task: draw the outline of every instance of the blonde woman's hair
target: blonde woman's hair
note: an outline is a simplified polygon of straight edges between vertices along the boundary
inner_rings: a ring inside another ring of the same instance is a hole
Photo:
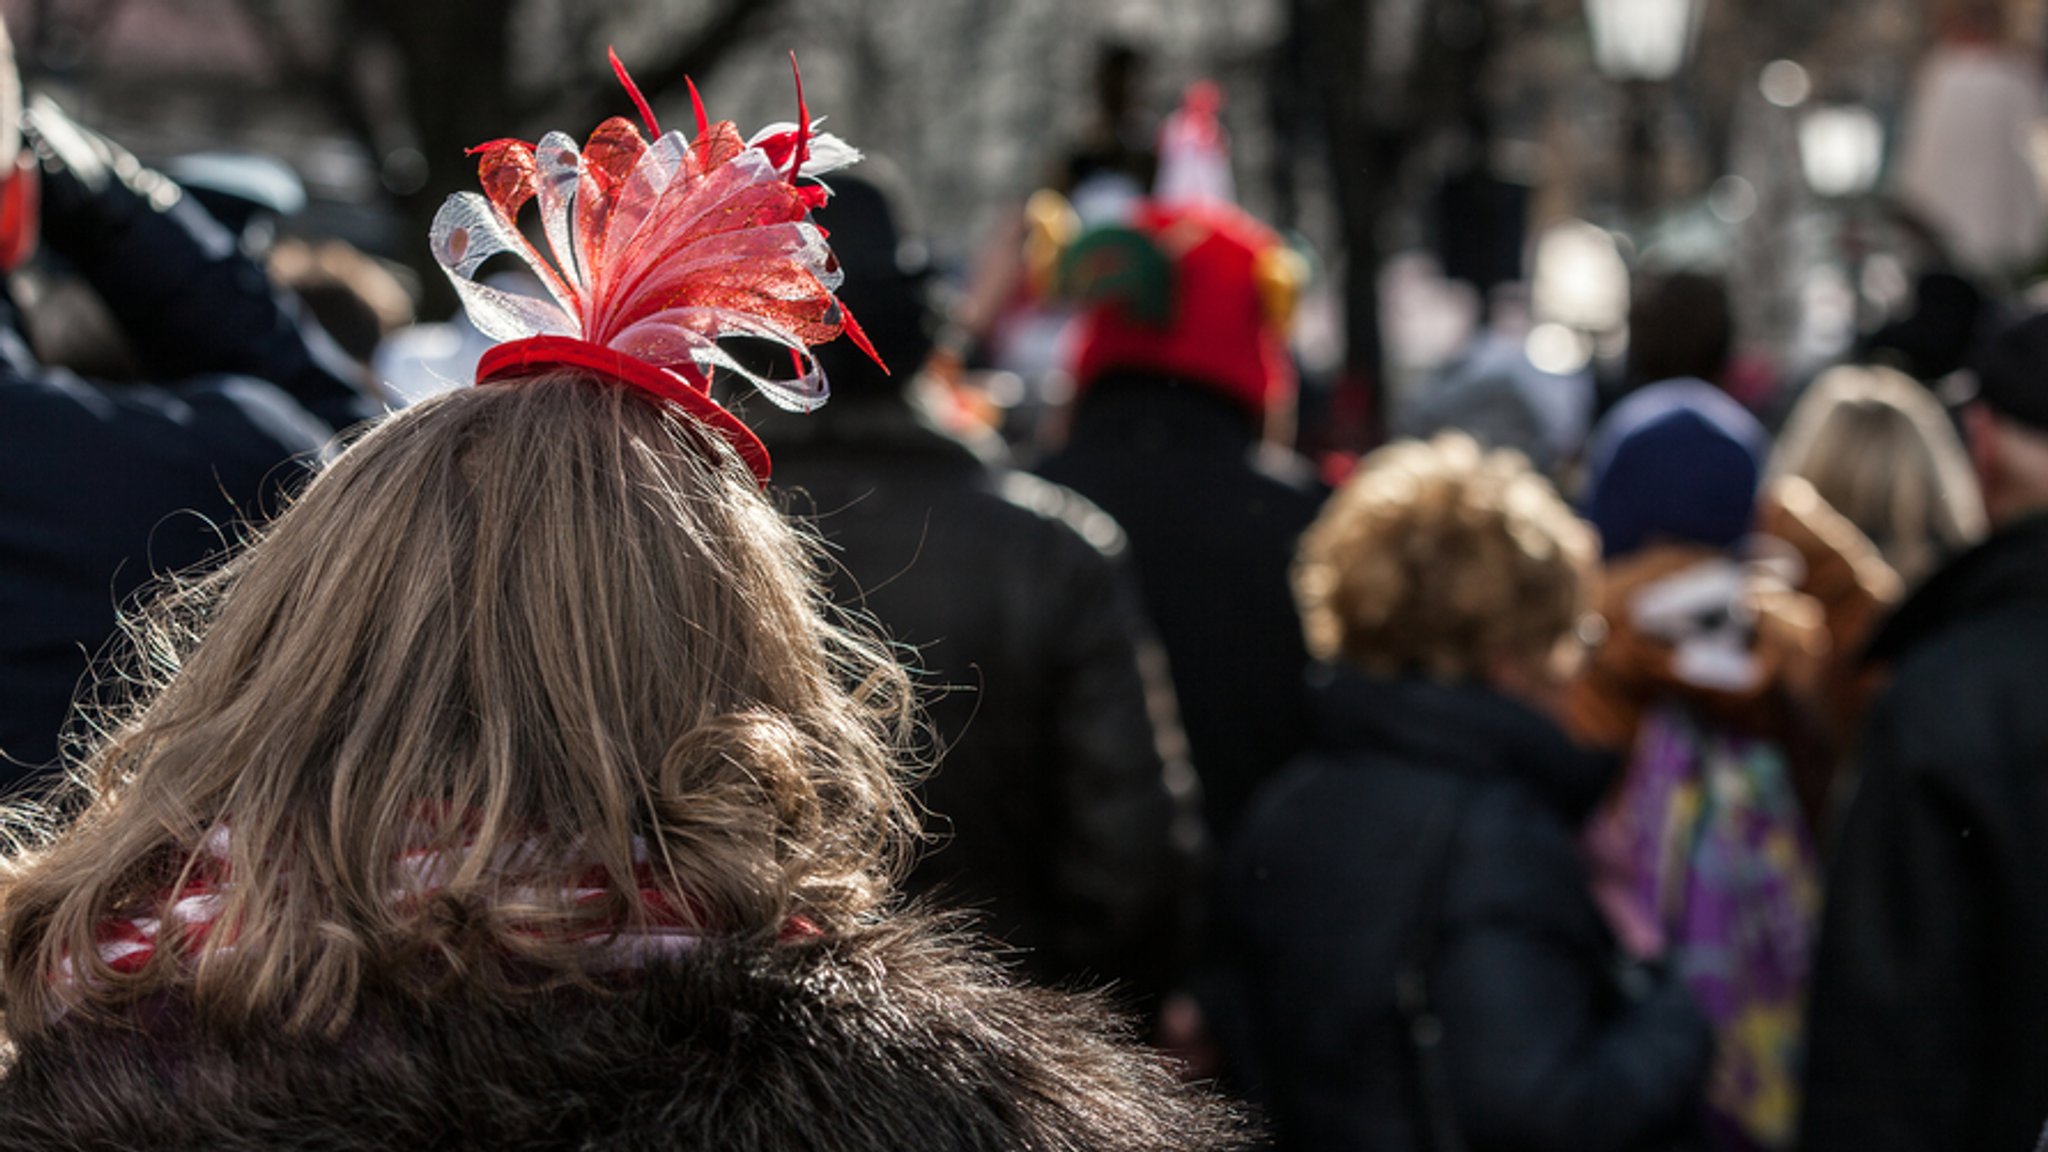
[[[80,763],[66,829],[23,833],[0,871],[0,1010],[14,1039],[70,1011],[97,1011],[168,989],[188,994],[216,1019],[281,1018],[291,1027],[340,1028],[370,976],[481,981],[507,991],[590,974],[589,936],[645,925],[634,840],[646,848],[656,889],[706,933],[770,939],[796,913],[831,929],[867,916],[883,901],[917,825],[899,774],[912,728],[907,679],[889,650],[835,619],[819,587],[812,544],[774,511],[724,443],[618,387],[561,375],[446,394],[389,419],[343,453],[263,536],[219,573],[177,590],[133,626],[144,667],[140,702],[107,721]],[[94,932],[110,918],[160,914],[163,897],[193,876],[197,848],[224,828],[230,879],[216,923],[197,948],[162,947],[139,973],[119,974],[98,958]],[[431,890],[396,867],[406,852],[445,851],[452,863]],[[601,868],[603,900],[578,904],[570,879]]]
[[[1771,472],[1806,479],[1825,501],[1865,533],[1909,588],[1925,578],[1944,558],[1982,538],[1987,530],[1983,499],[1960,437],[1936,399],[1910,377],[1884,367],[1838,367],[1820,375],[1795,407],[1773,456]]]
[[[1518,452],[1484,451],[1462,432],[1395,444],[1367,456],[1357,473],[1335,494],[1303,538],[1293,578],[1309,650],[1320,660],[1341,660],[1383,675],[1420,674],[1444,680],[1483,679],[1495,658],[1545,660],[1572,631],[1590,602],[1590,581],[1598,556],[1597,538]]]

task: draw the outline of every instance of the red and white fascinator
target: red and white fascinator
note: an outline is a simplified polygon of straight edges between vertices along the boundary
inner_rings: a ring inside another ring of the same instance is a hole
[[[586,371],[676,405],[724,439],[764,484],[769,476],[769,455],[754,433],[709,395],[709,373],[716,367],[745,378],[767,399],[786,410],[811,411],[825,403],[829,387],[809,348],[844,334],[881,363],[859,326],[833,294],[843,278],[823,232],[808,216],[830,193],[822,184],[805,182],[856,161],[860,154],[834,136],[815,132],[797,79],[798,122],[771,125],[744,141],[731,122],[711,123],[692,84],[697,134],[661,133],[652,111],[614,53],[613,67],[644,119],[651,141],[623,117],[603,121],[580,149],[568,135],[551,131],[536,144],[505,138],[476,147],[482,192],[451,195],[432,223],[431,246],[479,331],[502,342],[482,356],[475,381],[481,385],[560,367]],[[737,336],[766,340],[789,349],[794,377],[764,377],[719,348],[720,339]],[[521,295],[473,279],[487,259],[508,253],[522,261],[546,289],[546,296]],[[536,202],[552,263],[521,235],[516,221],[527,204]]]

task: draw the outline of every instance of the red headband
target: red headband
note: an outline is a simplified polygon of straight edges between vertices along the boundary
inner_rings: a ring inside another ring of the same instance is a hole
[[[482,385],[525,377],[554,368],[588,372],[678,406],[729,444],[765,487],[771,476],[771,461],[765,446],[752,430],[708,395],[708,382],[690,366],[668,370],[618,351],[573,337],[537,336],[498,344],[485,352],[477,366],[476,383]]]

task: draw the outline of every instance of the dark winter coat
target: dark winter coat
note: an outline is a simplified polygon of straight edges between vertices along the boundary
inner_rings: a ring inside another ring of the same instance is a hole
[[[259,268],[241,254],[233,237],[152,173],[140,173],[153,198],[114,178],[95,188],[54,166],[45,177],[43,243],[62,254],[107,303],[140,363],[160,384],[101,384],[41,365],[28,345],[12,302],[0,298],[0,790],[54,759],[69,705],[90,662],[115,632],[117,606],[154,575],[183,570],[221,553],[237,537],[238,521],[262,518],[339,427],[368,414],[361,397],[314,352]]]
[[[1426,974],[1430,1002],[1440,1022],[1449,1111],[1470,1148],[1596,1152],[1669,1147],[1694,1124],[1712,1047],[1706,1025],[1678,982],[1622,971],[1614,943],[1588,891],[1573,832],[1611,774],[1611,766],[1580,751],[1548,720],[1486,689],[1318,671],[1316,745],[1260,793],[1222,870],[1216,928],[1221,973],[1208,998],[1235,1073],[1264,1108],[1285,1152],[1399,1152],[1430,1147],[1419,1120],[1429,1107],[1395,992],[1404,959]],[[1435,930],[1434,946],[1419,944],[1425,923]]]
[[[1895,668],[1890,684],[1871,711],[1859,761],[1861,776],[1830,861],[1826,905],[1811,981],[1803,1150],[1951,1152],[2028,1147],[2048,1113],[2048,820],[2048,515],[2006,528],[1929,578],[1878,634],[1870,658]]]
[[[1297,540],[1316,514],[1323,493],[1310,482],[1278,473],[1258,453],[1252,419],[1230,401],[1198,386],[1157,378],[1113,374],[1094,383],[1076,408],[1069,443],[1038,470],[1044,476],[1079,492],[1112,515],[1129,536],[1145,599],[1166,647],[1212,834],[1226,840],[1254,788],[1300,749],[1307,719],[1299,685],[1308,660],[1288,580]]]
[[[956,946],[915,928],[894,927],[838,939],[770,947],[708,946],[614,995],[567,989],[504,1001],[451,992],[424,999],[387,990],[372,992],[340,1035],[288,1035],[275,1027],[205,1027],[181,1006],[163,1006],[113,1026],[70,1019],[21,1045],[0,1082],[0,1152],[212,1152],[453,1150],[747,1152],[1149,1152],[1240,1147],[1231,1116],[1216,1103],[1181,1087],[1160,1060],[1124,1044],[1092,1001],[1014,986]]]
[[[1196,790],[1184,757],[1161,755],[1181,743],[1156,646],[1143,619],[1119,530],[1106,514],[1068,490],[1000,466],[922,419],[911,406],[886,396],[857,398],[808,417],[763,422],[786,506],[810,514],[835,551],[834,592],[841,603],[871,611],[894,639],[914,646],[943,758],[920,790],[942,841],[920,861],[908,887],[987,912],[989,929],[1022,952],[1028,971],[1047,981],[1115,979],[1135,1003],[1162,992],[1172,974],[1192,892],[1192,857],[1201,842]]]

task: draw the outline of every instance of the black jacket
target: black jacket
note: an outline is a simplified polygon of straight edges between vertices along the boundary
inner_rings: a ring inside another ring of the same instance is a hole
[[[775,455],[775,484],[793,494],[783,503],[810,514],[833,547],[835,598],[873,613],[895,640],[914,646],[943,758],[920,792],[943,839],[920,863],[909,888],[987,910],[991,930],[1024,952],[1026,966],[1042,979],[1114,978],[1140,999],[1159,993],[1173,974],[1192,890],[1192,858],[1201,841],[1196,789],[1178,744],[1172,701],[1122,556],[1123,538],[1111,518],[1070,491],[992,463],[892,398],[851,399],[812,416],[760,422]]]
[[[1315,515],[1323,494],[1310,483],[1270,470],[1258,454],[1251,420],[1229,401],[1197,386],[1162,379],[1113,375],[1095,383],[1076,409],[1069,443],[1038,470],[1043,476],[1077,491],[1106,510],[1127,532],[1145,597],[1167,651],[1195,765],[1203,781],[1205,815],[1213,835],[1226,840],[1254,788],[1300,749],[1307,717],[1298,685],[1308,662],[1288,579],[1297,541]]]
[[[1830,860],[1826,903],[1812,980],[1802,1149],[1935,1152],[2025,1148],[2039,1133],[2048,1112],[2048,713],[2048,515],[2009,527],[1935,574],[1878,634],[1869,657],[1895,666],[1893,679],[1870,713],[1860,759],[1860,779]]]
[[[241,254],[232,236],[154,174],[140,173],[153,198],[115,178],[94,187],[55,167],[45,177],[43,243],[62,254],[105,300],[146,371],[167,384],[98,384],[38,363],[11,302],[0,298],[0,791],[54,759],[70,701],[89,665],[115,631],[117,606],[155,575],[190,568],[236,541],[239,520],[260,519],[339,427],[367,415],[363,399],[316,355],[259,268]]]
[[[1126,1045],[1091,1001],[1014,986],[954,945],[902,925],[831,940],[769,947],[710,945],[612,995],[565,988],[506,1001],[451,988],[423,997],[373,986],[342,1034],[288,1035],[274,1025],[202,1026],[187,1007],[159,1004],[111,1025],[70,1018],[20,1046],[0,1080],[0,1152],[223,1152],[457,1150],[541,1152],[1202,1152],[1242,1146],[1233,1117],[1215,1102],[1179,1085],[1161,1061]]]
[[[1430,1146],[1418,1126],[1426,1109],[1420,1071],[1396,1005],[1396,981],[1405,958],[1423,969],[1440,1025],[1450,1113],[1469,1148],[1586,1152],[1667,1147],[1694,1126],[1712,1051],[1706,1024],[1676,980],[1624,979],[1616,946],[1589,894],[1573,831],[1611,774],[1611,765],[1575,748],[1552,723],[1488,690],[1318,671],[1316,746],[1260,792],[1220,877],[1216,938],[1221,971],[1207,998],[1236,1076],[1268,1111],[1280,1148],[1290,1152],[1401,1152]],[[1436,930],[1433,947],[1417,943],[1425,922]]]

